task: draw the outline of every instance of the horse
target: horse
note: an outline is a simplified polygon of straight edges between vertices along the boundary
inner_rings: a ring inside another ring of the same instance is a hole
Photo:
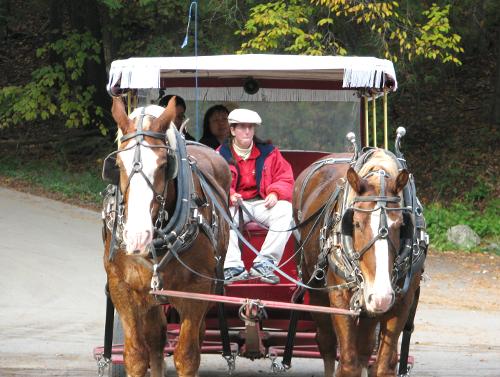
[[[153,105],[137,109],[128,117],[121,98],[113,97],[112,115],[123,135],[119,149],[112,154],[116,162],[117,193],[115,210],[108,213],[115,220],[104,229],[105,252],[104,261],[110,297],[120,317],[124,332],[124,362],[128,377],[145,376],[149,367],[151,377],[165,376],[166,372],[163,351],[166,340],[166,318],[158,296],[150,295],[150,289],[163,289],[201,293],[213,293],[218,268],[222,269],[229,236],[229,226],[220,219],[213,201],[218,200],[219,208],[227,208],[231,176],[227,163],[212,149],[199,145],[186,145],[172,121],[175,116],[175,98],[171,99],[166,108]],[[204,318],[211,302],[169,297],[168,301],[180,315],[180,331],[174,353],[174,363],[179,376],[196,376],[200,364],[200,348],[204,333]],[[209,183],[214,195],[211,199],[207,196],[200,177]]]
[[[305,221],[299,232],[303,250],[298,267],[302,271],[303,279],[312,287],[309,291],[310,304],[343,308],[359,311],[359,317],[319,314],[313,314],[317,327],[316,341],[324,363],[324,376],[334,376],[338,344],[339,352],[339,364],[336,371],[336,377],[373,376],[395,376],[398,359],[398,339],[411,313],[415,313],[424,258],[423,250],[414,251],[414,221],[411,207],[406,206],[412,185],[407,169],[398,167],[398,162],[394,155],[384,149],[369,149],[355,161],[331,155],[310,165],[297,179],[294,189],[294,218],[297,224],[305,219],[317,216],[318,221]],[[375,363],[368,365],[374,350],[377,356]]]

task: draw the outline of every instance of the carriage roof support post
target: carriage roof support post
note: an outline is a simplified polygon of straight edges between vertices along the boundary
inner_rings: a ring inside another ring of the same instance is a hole
[[[376,95],[374,92],[372,95],[372,119],[373,139],[373,146],[376,147],[377,147],[377,139],[376,120]]]
[[[387,90],[388,89],[384,88],[383,101],[383,105],[384,125],[384,147],[387,151],[388,149],[388,116],[387,107],[388,103]]]
[[[365,135],[365,146],[368,147],[369,145],[369,105],[368,98],[366,95],[362,97],[364,102],[364,117]]]

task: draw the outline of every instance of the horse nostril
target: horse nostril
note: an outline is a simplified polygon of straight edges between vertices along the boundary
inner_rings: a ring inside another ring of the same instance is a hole
[[[373,300],[373,294],[369,294],[367,300],[368,303],[371,303]]]

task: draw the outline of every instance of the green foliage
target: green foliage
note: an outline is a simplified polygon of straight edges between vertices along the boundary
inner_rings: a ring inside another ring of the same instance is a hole
[[[452,62],[461,66],[461,62],[455,55],[464,51],[460,45],[461,37],[457,34],[451,33],[451,27],[449,23],[449,13],[451,5],[447,5],[442,8],[433,3],[430,8],[422,13],[427,18],[426,23],[419,28],[419,35],[416,35],[414,41],[414,53],[430,59],[440,59],[443,63]],[[410,44],[407,49],[409,58],[413,52],[413,48]]]
[[[464,51],[460,45],[461,37],[452,32],[449,20],[450,4],[443,7],[433,3],[428,9],[421,10],[414,15],[408,8],[412,6],[404,2],[405,9],[401,9],[398,1],[381,1],[311,0],[309,5],[297,0],[288,1],[278,0],[254,6],[244,28],[236,33],[249,39],[241,45],[241,52],[264,51],[286,51],[314,55],[346,55],[348,47],[341,39],[348,39],[345,35],[357,33],[356,41],[368,39],[377,47],[376,55],[381,54],[394,61],[401,59],[410,60],[417,55],[429,59],[436,59],[444,63],[449,62],[462,64],[456,55]],[[345,25],[349,25],[350,33],[345,33]]]
[[[333,18],[323,18],[317,22],[317,25],[311,25],[314,12],[314,7],[303,5],[303,1],[293,0],[289,1],[279,0],[263,4],[259,4],[251,9],[250,18],[246,23],[244,29],[236,32],[237,36],[252,37],[241,45],[240,53],[256,51],[285,51],[293,53],[312,55],[323,55],[330,51],[340,55],[346,55],[346,50],[330,35],[325,35],[319,31],[319,27],[327,27],[333,23]]]
[[[500,234],[500,223],[498,220],[500,216],[500,199],[494,199],[489,201],[482,212],[474,203],[466,202],[467,203],[456,202],[448,206],[445,206],[439,203],[434,203],[425,208],[425,216],[427,223],[427,230],[430,236],[431,241],[431,245],[439,250],[451,249],[456,248],[456,245],[450,244],[447,240],[447,229],[453,226],[461,224],[469,225],[480,237],[498,241]]]
[[[126,6],[128,1],[124,0],[100,0],[101,4],[102,3],[111,9],[120,9]],[[156,3],[156,0],[139,0],[138,3],[141,6],[146,6],[152,3]]]
[[[79,81],[85,73],[85,64],[89,61],[98,61],[99,57],[100,45],[89,33],[68,33],[64,38],[48,44],[37,50],[37,58],[44,59],[50,53],[56,54],[62,63],[43,66],[32,73],[32,80],[24,86],[9,86],[0,89],[0,128],[35,121],[46,121],[50,119],[64,119],[66,127],[74,127],[87,126],[93,123],[104,133],[106,129],[102,123],[103,109],[93,104],[93,96],[96,90],[93,86],[82,86]]]

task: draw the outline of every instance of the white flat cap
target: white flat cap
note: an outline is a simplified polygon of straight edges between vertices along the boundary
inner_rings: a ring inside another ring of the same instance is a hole
[[[228,116],[228,121],[230,124],[241,123],[250,123],[260,125],[262,122],[262,120],[258,113],[252,110],[239,108],[230,112]]]

